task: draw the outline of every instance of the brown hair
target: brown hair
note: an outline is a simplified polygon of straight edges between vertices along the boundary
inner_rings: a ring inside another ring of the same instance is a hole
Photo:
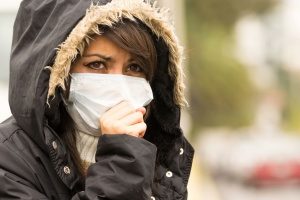
[[[125,50],[131,54],[145,71],[147,80],[151,82],[157,63],[157,55],[154,43],[152,38],[150,34],[144,26],[135,21],[125,19],[115,24],[113,27],[103,26],[99,27],[101,33],[121,48]]]
[[[152,80],[157,63],[157,53],[155,47],[154,42],[149,31],[147,31],[145,27],[137,22],[129,20],[122,20],[114,25],[113,27],[102,26],[98,28],[101,32],[101,33],[116,44],[121,48],[129,52],[143,68],[145,70],[146,78],[149,82]],[[60,124],[59,128],[61,129],[62,133],[61,137],[69,151],[76,167],[81,176],[84,177],[86,174],[86,167],[82,161],[77,150],[76,143],[76,133],[74,123],[71,118],[68,114],[64,107],[62,109],[63,114],[63,119]],[[147,115],[149,115],[149,108],[147,108]]]

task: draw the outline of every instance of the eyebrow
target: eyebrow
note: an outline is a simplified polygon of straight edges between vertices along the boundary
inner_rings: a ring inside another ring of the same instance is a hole
[[[109,61],[113,59],[109,56],[102,55],[97,53],[93,53],[95,54],[87,54],[82,56],[85,57],[91,57],[96,56],[101,58],[107,61]]]
[[[149,71],[148,67],[144,66],[144,64],[142,61],[141,63],[139,59],[136,58],[138,57],[131,57],[128,61],[128,63],[133,62],[137,63],[141,68],[144,68],[142,69],[146,71],[144,72],[148,72]]]

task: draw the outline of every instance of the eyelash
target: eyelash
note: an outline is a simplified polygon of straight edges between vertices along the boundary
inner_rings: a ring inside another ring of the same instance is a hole
[[[95,70],[98,70],[105,68],[105,63],[101,61],[95,61],[91,62],[83,66],[85,66]],[[97,64],[100,66],[103,65],[103,67],[102,68],[100,67],[95,67],[91,66],[94,65]]]
[[[105,63],[102,61],[95,61],[91,62],[87,64],[83,65],[94,70],[100,70],[106,68]],[[131,64],[127,67],[126,71],[130,71],[134,73],[145,73],[144,69],[139,65],[137,64]],[[137,67],[138,69],[139,70],[135,70],[129,69],[132,67]],[[99,66],[97,67],[92,66],[94,65],[96,64]],[[102,65],[104,67],[99,67]]]
[[[128,69],[129,71],[132,66],[137,67],[138,67],[138,70],[131,70],[132,71],[136,73],[144,73],[144,69],[140,66],[137,64],[132,64],[128,66],[127,69],[127,71]]]

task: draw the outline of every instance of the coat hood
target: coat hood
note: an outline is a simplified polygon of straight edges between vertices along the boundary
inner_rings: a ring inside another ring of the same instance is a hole
[[[154,94],[154,105],[147,123],[154,127],[155,131],[147,130],[146,138],[159,146],[162,142],[167,146],[171,145],[177,136],[182,134],[179,126],[180,114],[180,107],[186,103],[183,93],[183,75],[181,66],[182,50],[169,20],[167,11],[157,8],[155,3],[151,4],[150,1],[136,0],[52,0],[41,1],[35,0],[23,0],[21,4],[15,21],[10,64],[10,77],[9,100],[12,113],[20,126],[36,141],[38,145],[43,146],[44,140],[43,130],[46,123],[60,121],[59,106],[63,103],[60,94],[65,88],[65,82],[68,77],[71,64],[78,54],[83,52],[91,34],[99,34],[98,25],[111,26],[124,18],[141,22],[147,27],[153,37],[157,52],[158,64],[151,86]]]

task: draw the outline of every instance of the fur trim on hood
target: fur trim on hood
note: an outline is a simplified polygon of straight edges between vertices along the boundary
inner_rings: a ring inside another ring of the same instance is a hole
[[[46,67],[51,70],[47,100],[48,103],[54,98],[57,87],[60,87],[65,90],[66,88],[65,84],[67,77],[68,79],[71,64],[79,53],[82,55],[84,50],[90,39],[91,35],[96,34],[101,35],[98,28],[98,25],[112,26],[116,23],[123,19],[138,20],[144,23],[152,32],[157,38],[161,38],[167,46],[169,52],[168,65],[168,73],[173,83],[173,92],[172,92],[174,104],[179,106],[183,106],[187,104],[184,94],[184,89],[182,63],[182,53],[183,51],[174,32],[168,17],[168,11],[157,8],[156,3],[151,4],[150,1],[136,0],[113,0],[105,5],[93,4],[87,9],[86,14],[79,22],[71,32],[65,41],[59,45],[54,63],[52,66]]]

